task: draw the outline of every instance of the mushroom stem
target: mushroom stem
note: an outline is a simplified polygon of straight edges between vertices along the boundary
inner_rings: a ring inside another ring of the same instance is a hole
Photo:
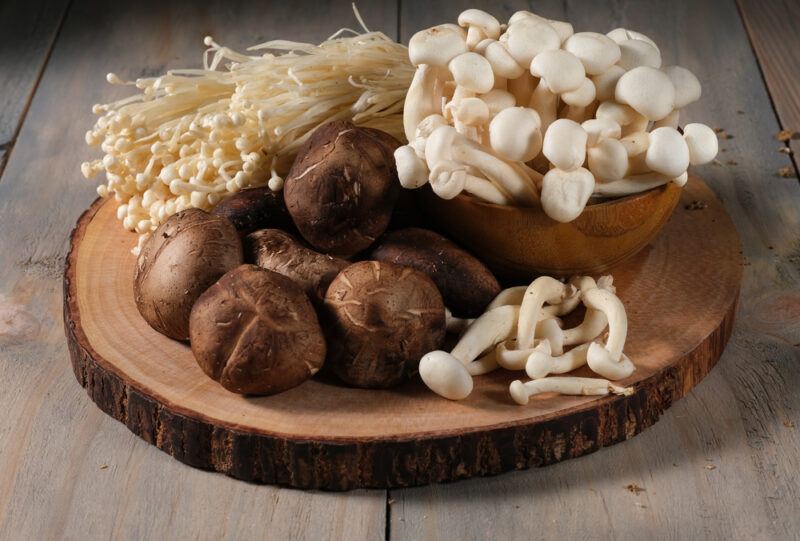
[[[587,363],[587,352],[591,344],[587,343],[575,347],[569,351],[559,356],[555,356],[545,351],[535,351],[528,357],[525,367],[527,375],[533,379],[538,379],[543,378],[551,374],[563,374],[579,368]]]
[[[579,344],[584,344],[592,341],[596,338],[604,331],[608,324],[607,318],[603,312],[588,308],[582,322],[578,326],[563,331],[565,346]],[[579,279],[576,285],[580,291],[579,297],[581,300],[587,291],[601,286],[590,277],[586,276]],[[603,277],[599,280],[605,287],[609,288],[613,287],[610,277]]]
[[[605,289],[596,288],[586,291],[582,296],[583,301],[587,307],[604,313],[608,321],[609,332],[605,345],[594,342],[589,347],[587,358],[587,362],[590,368],[597,373],[610,379],[621,379],[630,375],[636,369],[630,360],[622,354],[627,333],[627,318],[623,304],[616,295]]]
[[[594,196],[615,197],[643,192],[670,182],[672,179],[664,175],[657,173],[651,172],[637,175],[633,175],[623,179],[615,180],[608,182],[596,182],[593,193]]]
[[[519,311],[519,317],[517,329],[517,344],[519,349],[528,349],[533,346],[535,326],[540,311],[545,303],[554,304],[559,304],[566,298],[574,294],[574,286],[565,284],[551,277],[543,276],[533,281],[526,290]]]
[[[415,132],[418,125],[427,116],[441,112],[441,99],[443,95],[443,84],[440,79],[439,74],[442,70],[426,64],[422,64],[417,69],[407,92],[403,115],[403,121],[406,138],[411,142],[415,137]]]
[[[556,120],[557,116],[558,95],[553,93],[547,85],[543,78],[534,89],[531,95],[529,107],[535,110],[539,113],[541,120],[541,132],[545,133],[550,125]]]
[[[451,352],[451,355],[466,365],[470,363],[485,351],[508,338],[513,332],[520,313],[520,306],[502,306],[486,312],[475,320],[468,328]]]
[[[532,206],[537,203],[539,199],[535,184],[526,176],[521,175],[507,162],[485,151],[478,145],[455,144],[451,150],[452,158],[456,161],[480,170],[484,175],[511,195],[515,202],[524,206]]]
[[[551,392],[568,395],[603,396],[611,393],[628,396],[634,392],[632,387],[620,387],[605,379],[593,378],[565,377],[550,377],[524,383],[518,380],[512,382],[509,388],[512,399],[520,405],[526,405],[530,397],[545,392]]]

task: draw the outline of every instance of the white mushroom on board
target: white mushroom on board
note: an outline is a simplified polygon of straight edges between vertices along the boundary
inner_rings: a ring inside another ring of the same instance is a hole
[[[511,383],[509,390],[512,398],[517,404],[522,405],[528,404],[530,397],[539,394],[549,392],[566,395],[589,396],[604,396],[610,394],[625,395],[627,396],[633,394],[633,388],[617,386],[610,381],[604,379],[594,378],[568,377],[548,377],[524,383],[518,380]]]
[[[662,51],[648,35],[620,27],[605,34],[598,32],[576,32],[568,22],[551,20],[529,11],[516,11],[505,24],[483,10],[469,9],[461,13],[456,24],[442,24],[414,34],[409,45],[409,58],[418,67],[405,104],[404,129],[418,160],[406,148],[397,152],[400,185],[412,189],[429,182],[437,196],[450,199],[462,193],[497,205],[538,206],[555,221],[570,222],[580,216],[592,196],[610,198],[646,191],[669,182],[682,187],[688,179],[687,167],[711,162],[719,149],[709,127],[691,123],[681,132],[682,112],[702,95],[700,82],[690,70],[679,66],[662,64]],[[429,117],[439,118],[461,136],[437,134],[438,150],[435,157],[427,156],[427,144],[435,129],[421,135],[419,128]]]

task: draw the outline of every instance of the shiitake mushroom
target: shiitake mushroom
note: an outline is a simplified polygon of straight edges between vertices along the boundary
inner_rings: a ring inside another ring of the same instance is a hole
[[[299,285],[283,275],[251,265],[242,265],[227,273],[200,296],[191,311],[190,323],[191,349],[199,366],[210,377],[232,392],[251,395],[266,395],[278,393],[298,385],[312,376],[323,366],[326,353],[326,344],[315,312],[308,298]]]
[[[445,310],[442,298],[434,283],[424,274],[411,268],[379,261],[363,261],[349,266],[339,273],[328,288],[325,299],[325,327],[329,348],[327,363],[333,373],[346,383],[357,387],[376,388],[388,388],[402,383],[409,372],[415,370],[421,357],[429,352],[440,348],[445,336]]]
[[[400,189],[392,152],[401,144],[388,134],[373,129],[357,127],[346,121],[337,121],[319,127],[300,151],[285,181],[284,196],[288,211],[303,238],[319,251],[345,257],[350,256],[368,248],[387,228]]]
[[[268,187],[258,187],[244,190],[230,196],[223,200],[213,209],[212,214],[228,218],[242,236],[263,228],[293,229],[293,225],[284,202],[282,192],[274,192]]]
[[[413,268],[429,276],[439,289],[446,305],[455,317],[474,318],[482,314],[486,307],[500,291],[501,287],[492,272],[475,257],[440,234],[422,228],[404,228],[387,233],[370,254],[371,259],[388,262]]]
[[[287,232],[276,229],[263,229],[252,233],[243,239],[246,261],[288,277],[299,284],[314,304],[321,304],[328,286],[335,276],[351,263],[346,260],[320,253],[308,248]]]
[[[139,312],[152,328],[171,338],[184,341],[189,339],[189,315],[195,301],[202,293],[228,271],[243,263],[243,253],[240,238],[234,226],[226,219],[198,209],[187,209],[173,215],[156,229],[145,242],[138,257],[134,277],[134,297]]]

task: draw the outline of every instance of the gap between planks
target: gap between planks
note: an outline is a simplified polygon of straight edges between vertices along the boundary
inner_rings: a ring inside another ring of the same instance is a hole
[[[736,0],[736,6],[741,19],[762,80],[766,89],[770,104],[782,130],[791,130],[797,132],[793,138],[786,143],[791,152],[788,157],[793,166],[796,179],[800,179],[800,162],[796,154],[800,151],[800,92],[794,97],[787,88],[797,88],[796,84],[800,84],[800,56],[794,59],[791,52],[800,47],[800,41],[796,32],[788,36],[781,32],[782,28],[774,25],[766,25],[764,21],[757,18],[768,16],[772,19],[784,20],[791,24],[792,16],[784,11],[784,3],[779,1],[759,2],[755,6],[751,0]],[[776,61],[770,58],[770,53],[778,53],[781,57]],[[783,48],[775,47],[775,41],[784,44]],[[776,140],[776,151],[782,143]]]
[[[15,144],[25,121],[32,101],[38,89],[43,76],[44,72],[48,65],[54,49],[71,8],[73,0],[68,1],[62,12],[57,26],[40,66],[19,117],[16,121],[16,125],[10,139],[0,144],[0,182],[2,182],[6,164],[8,163]]]

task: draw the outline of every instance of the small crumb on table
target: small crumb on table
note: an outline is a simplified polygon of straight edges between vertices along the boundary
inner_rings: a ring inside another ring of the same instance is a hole
[[[775,136],[776,140],[783,142],[787,142],[793,138],[796,133],[794,130],[785,129],[778,132]]]
[[[103,470],[108,469],[108,464],[102,464],[101,466],[100,464],[100,469]]]
[[[716,469],[716,466],[712,464],[707,464],[703,467],[707,470],[712,470]]]
[[[783,425],[787,428],[793,428],[795,427],[795,423],[791,420],[788,419],[783,421]]]
[[[795,176],[794,169],[790,166],[786,166],[779,169],[778,174],[780,177],[787,178],[791,178]]]
[[[701,210],[705,209],[709,206],[708,205],[705,201],[695,200],[685,206],[685,209],[690,211],[697,210]]]
[[[634,494],[637,495],[642,492],[646,492],[646,489],[634,483],[632,483],[625,486],[625,489]]]

